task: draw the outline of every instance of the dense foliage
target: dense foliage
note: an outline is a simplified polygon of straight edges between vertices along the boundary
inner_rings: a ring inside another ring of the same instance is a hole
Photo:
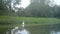
[[[8,0],[7,2],[4,3],[4,1],[3,0],[0,0],[0,15],[9,15],[9,16],[22,16],[22,17],[25,16],[25,17],[59,17],[60,18],[60,6],[55,5],[55,6],[52,7],[51,6],[49,6],[49,0],[38,0],[36,1],[36,0],[32,0],[30,1],[32,3],[27,8],[24,9],[23,7],[20,8],[19,9],[15,7],[14,7],[15,9],[18,9],[18,11],[16,12],[13,10],[13,8],[11,7],[11,2],[12,0]],[[16,2],[20,2],[15,0],[16,1],[15,4],[13,6],[15,6],[16,4],[20,4]],[[9,6],[9,8],[7,6]],[[8,2],[9,1],[9,3]],[[10,4],[9,4],[10,3]],[[53,3],[52,3],[53,4]]]

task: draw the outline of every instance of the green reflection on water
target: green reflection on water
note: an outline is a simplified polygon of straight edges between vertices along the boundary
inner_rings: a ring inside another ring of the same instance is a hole
[[[54,25],[41,25],[31,26],[27,26],[24,28],[30,32],[30,34],[51,34],[51,31],[56,31],[54,32],[60,31],[60,26],[59,28],[60,24],[56,24]],[[11,29],[15,27],[16,26],[11,25],[9,26],[5,25],[1,26],[0,24],[0,32],[1,34],[5,34],[7,30],[8,31],[10,32]]]

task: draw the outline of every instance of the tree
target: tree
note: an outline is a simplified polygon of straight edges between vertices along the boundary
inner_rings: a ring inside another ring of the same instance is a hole
[[[7,13],[7,9],[6,5],[5,5],[3,0],[0,0],[0,15],[7,15],[8,11]]]
[[[0,15],[13,15],[14,12],[15,11],[15,8],[17,8],[17,7],[15,7],[18,4],[19,6],[20,0],[17,1],[17,0],[0,0],[0,3],[1,5],[0,5]],[[16,2],[15,1],[16,1]],[[13,4],[13,5],[12,5]]]

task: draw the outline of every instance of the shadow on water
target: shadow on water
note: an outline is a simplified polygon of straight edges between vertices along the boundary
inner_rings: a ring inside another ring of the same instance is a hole
[[[37,26],[27,26],[25,27],[26,30],[23,29],[23,30],[20,29],[20,33],[19,30],[19,29],[17,34],[20,34],[21,32],[22,34],[25,34],[26,33],[26,31],[29,32],[29,34],[60,34],[60,24],[52,24],[52,25],[37,25]],[[7,33],[9,33],[7,32]],[[27,30],[28,30],[28,31]],[[23,32],[23,33],[22,32]],[[25,33],[24,32],[25,32]]]

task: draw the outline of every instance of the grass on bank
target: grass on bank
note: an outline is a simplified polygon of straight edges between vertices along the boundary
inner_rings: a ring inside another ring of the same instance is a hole
[[[14,25],[21,24],[24,20],[25,24],[30,25],[42,25],[55,24],[60,24],[60,19],[56,18],[40,18],[28,17],[18,17],[6,16],[0,16],[0,25],[11,25],[16,24]]]

